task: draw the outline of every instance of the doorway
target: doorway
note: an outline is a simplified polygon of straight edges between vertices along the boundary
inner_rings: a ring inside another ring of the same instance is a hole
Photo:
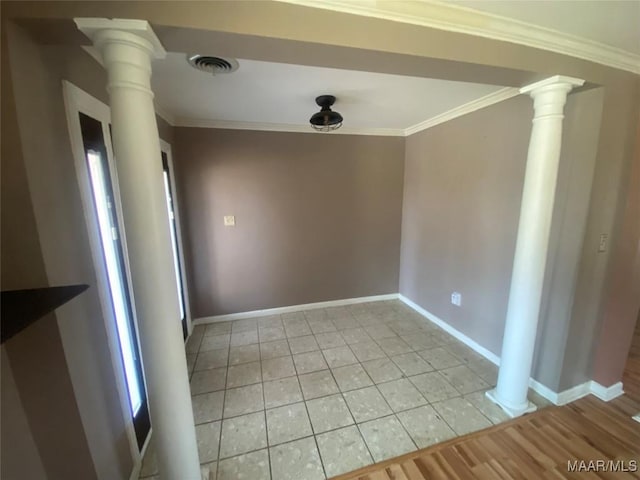
[[[176,279],[176,285],[179,305],[180,319],[182,327],[184,340],[188,337],[187,308],[185,300],[185,288],[182,252],[181,244],[179,234],[179,227],[177,205],[174,194],[175,190],[175,180],[173,174],[173,168],[171,156],[171,149],[168,143],[161,141],[161,157],[163,169],[163,176],[165,193],[168,212],[173,257]]]
[[[123,225],[116,171],[111,142],[110,108],[71,84],[65,81],[64,90],[67,118],[87,228],[94,264],[99,295],[122,407],[132,448],[136,445],[139,453],[147,438],[151,427],[135,313],[135,302],[131,287],[126,248],[126,237]]]

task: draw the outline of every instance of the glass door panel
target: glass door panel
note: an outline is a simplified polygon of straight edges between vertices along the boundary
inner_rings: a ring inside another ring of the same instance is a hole
[[[161,152],[162,158],[164,186],[169,219],[170,230],[172,245],[173,256],[176,278],[176,285],[180,311],[180,320],[182,324],[184,338],[186,339],[188,332],[186,319],[184,293],[181,264],[179,254],[179,248],[177,236],[177,228],[175,214],[175,204],[173,197],[171,186],[171,174],[168,160],[166,152]]]
[[[106,272],[113,316],[115,320],[122,364],[125,376],[130,407],[139,448],[143,445],[150,428],[147,400],[139,351],[128,278],[117,212],[111,175],[104,138],[103,124],[99,121],[79,112],[83,143],[89,176],[87,180],[90,184],[94,210],[98,223],[99,235],[104,265]]]

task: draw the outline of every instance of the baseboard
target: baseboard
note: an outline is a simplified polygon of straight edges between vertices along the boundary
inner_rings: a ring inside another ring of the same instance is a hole
[[[193,320],[193,324],[197,325],[221,322],[272,315],[294,312],[298,311],[349,305],[361,303],[398,299],[398,293],[388,294],[337,300],[312,303],[266,309],[222,315],[204,317],[198,318]]]
[[[482,356],[496,365],[500,365],[500,358],[489,350],[483,347],[470,338],[441,319],[426,310],[400,293],[398,297],[401,301],[426,318],[426,319],[435,324]]]
[[[591,393],[603,401],[607,402],[616,398],[624,394],[622,382],[617,382],[616,384],[606,387],[602,385],[597,382],[592,380],[590,383],[590,393]]]
[[[609,401],[618,396],[623,394],[622,383],[620,382],[607,388],[594,381],[589,381],[560,392],[555,392],[546,386],[530,377],[529,382],[530,388],[543,397],[555,405],[564,405],[579,399],[589,394],[593,394],[597,397],[604,401]],[[441,319],[401,294],[397,298],[431,322],[435,324],[485,358],[496,365],[500,366],[500,357],[499,357]]]
[[[555,405],[559,405],[560,398],[560,394],[552,390],[546,386],[531,377],[529,380],[529,387],[534,391],[547,400]]]
[[[565,405],[588,395],[591,393],[591,381],[588,381],[581,384],[575,386],[569,389],[563,391],[558,394],[558,401],[555,405]]]

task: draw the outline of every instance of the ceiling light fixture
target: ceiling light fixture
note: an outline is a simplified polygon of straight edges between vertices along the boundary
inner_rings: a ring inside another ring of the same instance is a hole
[[[315,100],[317,105],[321,107],[321,110],[313,115],[310,119],[311,127],[318,131],[325,132],[336,130],[342,126],[343,118],[340,113],[332,111],[330,107],[334,104],[336,100],[335,96],[329,95],[320,95]]]

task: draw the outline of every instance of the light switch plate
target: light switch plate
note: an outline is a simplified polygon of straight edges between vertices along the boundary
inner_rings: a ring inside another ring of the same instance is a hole
[[[599,243],[598,252],[602,253],[606,251],[608,239],[608,234],[604,233],[600,235],[600,239]]]
[[[227,215],[229,216],[224,216],[224,226],[235,226],[235,216],[231,215]]]

